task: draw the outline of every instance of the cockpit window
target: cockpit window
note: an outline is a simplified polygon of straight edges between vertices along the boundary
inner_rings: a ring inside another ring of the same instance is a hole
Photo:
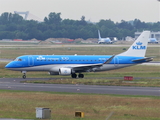
[[[22,59],[18,59],[18,61],[22,61]]]
[[[22,59],[21,58],[17,58],[13,61],[22,61]]]
[[[18,58],[17,58],[13,61],[18,61]]]

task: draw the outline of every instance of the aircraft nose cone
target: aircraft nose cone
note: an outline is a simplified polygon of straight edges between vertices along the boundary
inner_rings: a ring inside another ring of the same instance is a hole
[[[9,63],[4,67],[7,69],[14,67],[13,66],[13,64]]]
[[[6,68],[10,68],[8,63],[5,67]]]

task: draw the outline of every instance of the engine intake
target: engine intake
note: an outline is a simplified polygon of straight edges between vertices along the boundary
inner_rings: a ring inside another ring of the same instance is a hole
[[[72,69],[68,68],[60,68],[59,70],[59,74],[62,75],[71,75],[72,71]]]

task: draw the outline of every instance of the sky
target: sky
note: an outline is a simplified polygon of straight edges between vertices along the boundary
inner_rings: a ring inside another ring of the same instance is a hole
[[[160,21],[160,2],[157,1],[159,0],[0,0],[0,14],[1,14],[5,12],[9,12],[14,13],[14,11],[28,11],[32,14],[29,14],[29,18],[37,19],[35,18],[37,17],[33,17],[33,15],[38,17],[40,21],[44,19],[44,17],[48,17],[48,16],[50,12],[61,13],[61,18],[63,19],[67,19],[80,20],[82,16],[85,16],[85,20],[88,21],[94,22],[98,22],[102,19],[107,20],[105,19],[110,19],[115,22],[119,22],[122,20],[128,21],[136,19],[140,19],[141,21],[148,22],[155,22]]]

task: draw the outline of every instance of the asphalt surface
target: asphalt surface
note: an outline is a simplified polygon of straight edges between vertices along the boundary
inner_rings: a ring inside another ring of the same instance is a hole
[[[43,84],[25,83],[20,83],[20,81],[24,81],[24,79],[20,78],[0,78],[0,89],[12,90],[16,90],[33,91],[44,91],[57,92],[61,92],[78,93],[85,93],[102,94],[111,94],[128,95],[139,95],[156,96],[160,96],[160,88],[158,87],[133,87],[115,86],[109,86],[91,85],[87,85],[69,84]],[[28,78],[25,80],[35,80],[35,78]],[[36,78],[39,79],[41,78]]]

